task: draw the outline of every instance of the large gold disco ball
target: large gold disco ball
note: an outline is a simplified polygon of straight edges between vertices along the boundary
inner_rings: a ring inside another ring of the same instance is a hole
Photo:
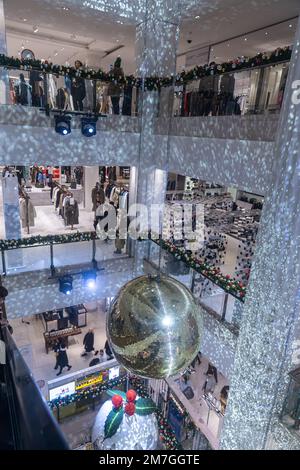
[[[112,349],[118,362],[131,372],[144,377],[161,379],[172,376],[185,369],[195,357],[200,349],[200,341],[203,328],[201,314],[192,294],[184,285],[172,278],[164,276],[152,277],[144,275],[129,282],[122,288],[112,304],[110,311],[107,317],[107,335]]]

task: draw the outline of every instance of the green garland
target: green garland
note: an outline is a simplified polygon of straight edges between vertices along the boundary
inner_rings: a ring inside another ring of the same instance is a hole
[[[39,235],[26,238],[5,240],[0,240],[0,250],[10,250],[25,247],[43,246],[53,244],[61,244],[68,243],[89,241],[98,239],[96,232],[76,232],[71,234],[59,235],[53,235],[41,236]]]
[[[260,53],[251,58],[244,57],[240,57],[235,60],[219,64],[213,62],[209,65],[197,66],[188,71],[184,71],[180,74],[163,77],[153,76],[142,78],[131,75],[125,77],[103,72],[101,69],[95,70],[88,68],[78,70],[73,67],[53,64],[36,59],[32,60],[21,60],[18,58],[10,57],[0,54],[0,67],[10,68],[27,71],[34,70],[44,73],[48,73],[66,76],[73,78],[79,77],[91,80],[98,80],[110,83],[115,83],[126,86],[136,86],[149,91],[158,90],[163,87],[168,87],[175,83],[176,85],[185,84],[191,81],[199,79],[205,76],[214,75],[219,75],[245,69],[254,68],[269,65],[274,65],[279,62],[290,61],[292,51],[290,47],[286,47],[277,49],[271,53]]]
[[[189,267],[193,269],[238,299],[243,302],[246,294],[246,288],[244,284],[231,278],[229,275],[223,275],[218,267],[212,266],[202,262],[189,251],[182,247],[178,247],[169,241],[152,238],[150,233],[149,239],[171,254],[178,260],[184,262]]]
[[[66,406],[72,403],[76,403],[86,399],[93,399],[99,397],[102,393],[126,383],[127,383],[127,375],[119,377],[98,385],[92,386],[80,392],[64,397],[60,397],[48,402],[48,404],[51,410],[65,406]],[[162,441],[168,450],[181,450],[181,445],[177,440],[175,434],[161,412],[157,407],[154,412],[157,418],[159,434]],[[130,377],[129,381],[131,386],[141,398],[150,398],[144,385],[138,377]]]

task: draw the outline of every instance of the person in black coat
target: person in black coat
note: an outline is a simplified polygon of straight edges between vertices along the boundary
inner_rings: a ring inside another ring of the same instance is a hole
[[[84,78],[80,77],[77,77],[73,79],[71,87],[71,92],[73,99],[74,109],[77,111],[83,111],[83,100],[85,99],[86,95],[86,89],[85,82]],[[83,66],[82,62],[78,60],[75,62],[75,66],[76,70],[80,70]]]
[[[113,354],[109,345],[108,340],[106,340],[105,345],[104,347],[107,358],[107,360],[112,360],[113,358]]]
[[[94,331],[91,329],[89,329],[89,330],[84,337],[83,342],[83,346],[84,344],[85,351],[82,355],[83,357],[94,350]]]
[[[64,342],[61,342],[60,348],[58,352],[57,360],[57,364],[59,368],[59,372],[55,375],[60,376],[62,372],[65,367],[67,367],[69,371],[70,370],[72,366],[69,365],[68,356],[67,357],[66,347]]]

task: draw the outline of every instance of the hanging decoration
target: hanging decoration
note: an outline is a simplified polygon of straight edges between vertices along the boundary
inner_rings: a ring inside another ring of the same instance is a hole
[[[201,348],[201,338],[203,329],[201,312],[190,290],[184,285],[175,279],[164,275],[156,276],[144,275],[130,281],[122,287],[113,302],[107,317],[107,334],[111,348],[118,362],[131,372],[143,377],[161,379],[175,375],[186,368],[193,360]]]
[[[145,90],[151,91],[170,86],[175,83],[177,85],[185,84],[191,81],[196,80],[208,75],[220,75],[226,73],[232,73],[241,70],[255,68],[268,65],[274,65],[279,62],[290,61],[292,52],[292,48],[288,46],[283,48],[278,48],[274,51],[270,53],[260,53],[251,58],[242,56],[230,61],[221,64],[217,64],[213,62],[209,65],[197,66],[188,71],[184,71],[174,76],[159,77],[155,76],[146,77],[144,81]],[[126,76],[116,76],[111,73],[106,73],[100,69],[94,70],[87,67],[79,70],[71,66],[56,65],[51,62],[34,59],[26,59],[22,60],[14,57],[8,57],[0,53],[0,67],[3,67],[26,71],[35,70],[40,72],[72,77],[73,78],[81,77],[85,79],[95,80],[129,86],[135,86],[139,88],[143,86],[143,79],[132,75]]]

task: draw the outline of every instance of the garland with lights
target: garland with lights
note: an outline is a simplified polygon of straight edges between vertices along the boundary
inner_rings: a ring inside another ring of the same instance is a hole
[[[178,247],[169,241],[160,240],[153,235],[149,234],[148,239],[152,241],[174,256],[177,259],[184,262],[188,266],[198,272],[217,285],[243,302],[246,294],[246,287],[242,282],[234,280],[228,275],[223,275],[218,267],[208,265],[200,260],[189,251],[182,247]],[[4,240],[0,240],[0,250],[4,251],[27,247],[41,246],[79,242],[85,242],[99,239],[95,232],[77,232],[63,235],[33,236],[28,238]],[[144,240],[141,237],[139,241]]]
[[[171,242],[161,239],[154,238],[149,234],[148,238],[166,251],[174,256],[178,260],[184,262],[188,266],[204,276],[215,284],[241,301],[244,302],[244,298],[246,294],[246,287],[243,283],[232,278],[228,275],[222,274],[219,267],[212,266],[202,262],[202,261],[193,255],[191,251],[187,250],[183,247],[178,247]]]
[[[107,382],[89,387],[85,390],[79,391],[71,395],[63,397],[59,397],[53,400],[48,402],[50,409],[58,408],[87,399],[93,399],[99,397],[104,392],[109,392],[112,388],[127,384],[127,375],[107,381]],[[175,435],[161,411],[155,406],[154,412],[157,418],[159,434],[163,443],[168,450],[181,450],[181,445],[177,440]],[[145,387],[139,378],[132,375],[129,379],[131,385],[139,396],[144,399],[150,399],[150,398]]]
[[[213,62],[209,65],[197,66],[190,70],[181,72],[180,74],[163,77],[153,76],[142,78],[131,75],[127,76],[116,76],[112,73],[106,73],[100,69],[94,70],[87,67],[78,70],[74,67],[69,66],[57,65],[47,61],[43,62],[37,59],[21,59],[0,54],[0,67],[10,68],[20,70],[28,71],[33,70],[45,73],[67,76],[73,79],[78,77],[91,80],[95,80],[129,86],[135,86],[149,91],[158,90],[163,87],[167,87],[173,84],[182,85],[209,75],[220,75],[226,73],[230,73],[245,69],[249,69],[269,65],[274,65],[279,62],[289,61],[291,59],[292,49],[288,46],[283,48],[278,48],[271,53],[260,53],[251,58],[245,57],[239,57],[234,60],[219,64]]]
[[[5,240],[0,240],[0,250],[10,250],[25,247],[43,246],[53,244],[61,244],[68,243],[89,241],[98,239],[96,232],[78,232],[62,235],[53,235],[41,236],[39,235],[26,238]]]

